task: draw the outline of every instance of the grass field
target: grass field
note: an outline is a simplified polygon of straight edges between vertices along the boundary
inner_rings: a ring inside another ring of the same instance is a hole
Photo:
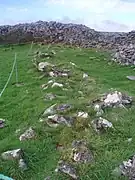
[[[25,85],[21,87],[17,87],[11,84],[15,82],[15,73],[14,73],[8,86],[0,99],[0,118],[6,119],[6,127],[0,130],[0,153],[9,150],[20,148],[24,150],[29,169],[25,172],[20,171],[16,162],[0,160],[0,173],[13,177],[16,180],[44,180],[45,177],[50,176],[52,180],[68,180],[70,177],[54,172],[54,171],[61,156],[69,161],[68,152],[62,153],[56,150],[56,143],[62,143],[67,150],[74,139],[86,139],[94,154],[94,163],[86,165],[83,164],[79,165],[75,164],[81,180],[113,180],[114,178],[111,174],[112,170],[120,164],[124,160],[126,160],[135,153],[135,107],[133,107],[127,111],[124,109],[111,109],[106,111],[103,117],[107,119],[113,123],[115,130],[107,132],[101,136],[97,135],[93,129],[86,125],[94,118],[94,111],[90,108],[85,106],[99,95],[106,92],[111,88],[124,92],[131,96],[135,95],[134,82],[126,79],[126,75],[135,75],[135,71],[130,67],[123,67],[111,62],[108,53],[87,49],[88,50],[82,49],[58,46],[51,46],[50,49],[55,50],[56,54],[52,59],[44,60],[71,69],[72,74],[71,78],[55,78],[57,82],[65,84],[68,91],[64,91],[59,88],[49,88],[46,90],[42,90],[40,86],[53,78],[45,77],[41,79],[37,78],[43,74],[38,72],[31,62],[33,56],[27,56],[30,46],[31,45],[26,45],[22,46],[14,46],[13,50],[4,51],[5,47],[0,47],[0,91],[4,87],[12,67],[14,59],[14,53],[17,52],[18,75],[19,81],[24,83]],[[75,113],[79,111],[84,111],[89,113],[90,118],[86,120],[78,120],[74,127],[59,127],[55,129],[50,127],[45,123],[39,122],[40,116],[43,111],[54,103],[69,103],[73,105],[73,109],[71,113]],[[20,142],[18,136],[31,126],[35,128],[37,139]],[[51,101],[44,100],[44,97],[47,92],[52,92],[59,96]],[[86,81],[82,79],[83,72],[87,72],[90,78]],[[46,52],[47,46],[42,46],[41,52]],[[70,61],[76,64],[78,68],[71,66]],[[15,133],[17,129],[22,129],[19,135]],[[127,143],[128,137],[133,139],[131,143]],[[33,50],[33,53],[38,47],[34,44]],[[82,98],[78,92],[79,91],[83,92]],[[117,179],[125,179],[120,177]]]

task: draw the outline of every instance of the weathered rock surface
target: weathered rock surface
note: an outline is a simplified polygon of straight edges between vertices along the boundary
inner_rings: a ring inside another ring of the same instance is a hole
[[[4,128],[5,126],[5,120],[0,118],[0,128]]]
[[[116,91],[108,93],[107,93],[99,99],[93,101],[94,106],[94,110],[98,113],[102,115],[103,111],[103,109],[107,108],[107,107],[111,108],[116,107],[122,107],[130,105],[132,105],[133,100],[132,97],[129,96],[123,93]]]
[[[49,93],[45,95],[45,99],[48,100],[52,100],[56,98],[57,96],[56,95],[52,93]]]
[[[50,67],[54,66],[50,63],[46,62],[40,62],[38,65],[38,70],[44,72],[48,66]]]
[[[57,111],[64,112],[69,110],[73,107],[69,104],[61,104],[57,106],[56,109]]]
[[[104,132],[102,131],[106,130],[110,128],[114,128],[113,127],[112,123],[105,119],[101,117],[99,117],[99,118],[92,121],[92,125],[96,132]]]
[[[68,116],[70,117],[66,116],[63,116],[55,114],[56,115],[48,116],[47,124],[52,127],[57,127],[59,125],[65,125],[69,127],[71,127],[73,125],[75,118]]]
[[[127,79],[134,81],[135,81],[135,76],[127,76]]]
[[[65,162],[62,160],[58,162],[58,165],[56,169],[55,168],[55,172],[60,172],[64,173],[68,175],[72,178],[74,179],[78,179],[78,176],[76,171],[77,170],[73,167],[74,166],[69,163]]]
[[[27,170],[28,168],[28,167],[24,159],[20,159],[19,162],[19,168],[23,171]]]
[[[117,168],[118,173],[119,171],[119,177],[121,175],[125,176],[130,180],[135,180],[135,154],[134,156],[130,158],[126,161],[122,161],[124,162]]]
[[[52,77],[69,77],[69,70],[64,70],[56,69],[52,68],[52,71],[49,72],[49,75]]]
[[[77,114],[77,118],[78,117],[82,118],[87,119],[89,116],[87,112],[78,112]]]
[[[23,155],[23,153],[22,149],[15,149],[17,150],[13,150],[7,151],[3,153],[2,153],[1,157],[2,155],[2,159],[7,160],[17,160],[22,159]]]
[[[89,149],[88,150],[87,144],[86,142],[82,140],[80,141],[79,141],[76,140],[72,142],[73,159],[75,162],[82,163],[88,163],[92,162],[94,158],[93,159],[93,155]]]
[[[116,91],[111,93],[110,93],[104,96],[106,97],[102,98],[104,99],[103,102],[104,106],[107,107],[113,107],[129,105],[132,103],[132,98],[126,95],[121,93],[121,92]]]
[[[23,141],[35,138],[36,134],[34,130],[30,127],[30,128],[23,133],[19,138],[20,141]]]
[[[135,65],[135,44],[127,44],[123,46],[119,46],[116,51],[113,55],[113,59],[112,60],[117,62],[121,64],[122,65]]]

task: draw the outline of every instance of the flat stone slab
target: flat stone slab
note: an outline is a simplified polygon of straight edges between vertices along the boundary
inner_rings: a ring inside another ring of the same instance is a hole
[[[127,79],[135,81],[135,76],[127,76],[126,75]]]
[[[1,154],[3,160],[17,160],[22,159],[23,155],[23,153],[22,149],[17,149],[13,150],[7,151]]]

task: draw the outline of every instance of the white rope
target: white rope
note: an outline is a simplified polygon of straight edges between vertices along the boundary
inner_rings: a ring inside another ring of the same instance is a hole
[[[0,98],[1,97],[5,90],[11,78],[14,71],[14,70],[16,63],[16,52],[15,54],[15,58],[13,64],[12,69],[10,73],[7,81],[5,85],[0,94]]]
[[[18,82],[18,73],[17,60],[17,53],[15,53],[15,60],[16,64],[15,68],[16,72],[16,85]]]
[[[5,85],[0,94],[0,98],[1,97],[5,90],[8,85],[9,82],[11,78],[15,68],[16,74],[16,83],[18,83],[18,73],[17,60],[17,53],[15,53],[15,56],[13,64],[12,69],[10,73],[7,81]],[[29,55],[30,51],[32,51],[33,47],[33,40],[30,47],[30,48],[28,52]]]

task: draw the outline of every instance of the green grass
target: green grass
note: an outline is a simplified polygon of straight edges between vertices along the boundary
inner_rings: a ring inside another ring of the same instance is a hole
[[[107,132],[99,137],[91,128],[86,125],[95,117],[92,109],[87,107],[87,104],[102,93],[104,93],[113,88],[133,96],[135,95],[134,86],[135,82],[126,79],[126,75],[135,75],[135,71],[130,67],[123,67],[111,62],[108,53],[104,52],[96,52],[95,50],[74,48],[58,46],[51,46],[50,49],[56,51],[56,55],[51,59],[45,61],[47,61],[62,67],[70,68],[72,73],[71,78],[55,78],[57,82],[64,83],[68,91],[64,91],[59,88],[48,88],[47,90],[43,90],[39,87],[52,78],[45,77],[41,79],[38,78],[43,74],[38,72],[32,64],[32,56],[26,56],[30,48],[30,45],[26,45],[22,46],[14,46],[13,50],[4,51],[5,47],[0,47],[0,89],[1,91],[6,82],[10,72],[14,59],[14,53],[17,52],[17,59],[19,75],[19,81],[25,83],[25,85],[21,87],[17,87],[11,84],[15,82],[15,73],[14,73],[10,82],[4,93],[0,99],[0,118],[6,119],[6,127],[0,130],[0,153],[11,149],[22,148],[25,153],[25,157],[28,163],[29,170],[23,173],[18,169],[18,165],[16,162],[4,161],[0,158],[0,172],[4,174],[15,178],[15,180],[41,180],[50,175],[52,180],[67,180],[70,178],[62,174],[57,174],[54,172],[58,161],[61,157],[70,161],[69,156],[68,148],[70,149],[72,141],[75,139],[86,139],[94,154],[94,163],[86,165],[75,165],[82,180],[113,180],[114,178],[111,174],[112,170],[120,164],[124,160],[128,159],[135,151],[134,145],[135,141],[135,135],[134,131],[135,127],[135,121],[134,106],[127,111],[123,109],[115,109],[107,110],[103,116],[112,122],[116,130]],[[44,123],[39,122],[40,115],[45,109],[55,103],[68,103],[72,104],[73,108],[68,114],[73,114],[79,111],[85,111],[89,113],[90,117],[87,121],[78,119],[74,127],[70,128],[64,127],[59,127],[55,129],[49,127]],[[35,128],[37,135],[37,139],[21,142],[19,140],[19,136],[14,132],[20,128],[22,133],[31,126]],[[55,93],[59,97],[52,101],[45,101],[44,97],[47,92]],[[65,153],[58,152],[55,147],[57,143],[62,143],[67,150]],[[86,81],[82,80],[83,71],[89,74],[89,79]],[[133,138],[132,144],[127,143],[127,139],[131,137]],[[41,50],[42,52],[46,51],[47,46],[43,46]],[[72,66],[69,62],[74,62],[77,66],[77,68]],[[38,48],[35,44],[32,51],[35,52]],[[84,94],[82,98],[78,92],[78,91],[82,91]]]

